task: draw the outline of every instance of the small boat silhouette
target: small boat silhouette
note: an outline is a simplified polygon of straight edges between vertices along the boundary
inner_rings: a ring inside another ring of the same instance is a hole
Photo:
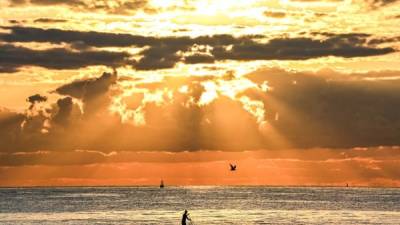
[[[164,184],[163,180],[161,180],[160,187],[160,188],[164,188],[165,185]]]
[[[237,166],[233,164],[230,164],[230,171],[236,171],[236,168]]]

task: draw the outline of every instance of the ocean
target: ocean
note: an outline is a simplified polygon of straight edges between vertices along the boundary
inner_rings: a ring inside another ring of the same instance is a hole
[[[183,211],[187,208],[194,225],[207,224],[334,224],[400,224],[400,189],[392,188],[351,188],[287,187],[257,187],[190,186],[186,187],[167,187],[163,189],[155,187],[81,187],[59,188],[0,188],[0,224],[46,225],[51,224],[75,224],[79,225],[96,224],[179,224]]]

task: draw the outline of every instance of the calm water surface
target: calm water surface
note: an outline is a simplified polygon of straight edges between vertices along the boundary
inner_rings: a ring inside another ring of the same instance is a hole
[[[6,188],[0,189],[0,224],[38,224],[42,225],[53,224],[76,224],[80,225],[93,224],[179,224],[182,211],[188,209],[195,225],[204,224],[336,224],[400,224],[400,189],[360,188],[315,188],[261,187],[169,187],[162,189],[151,187],[91,187],[89,188]]]

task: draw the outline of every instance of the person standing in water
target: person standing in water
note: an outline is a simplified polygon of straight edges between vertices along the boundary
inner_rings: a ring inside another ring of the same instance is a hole
[[[182,216],[182,225],[187,225],[186,221],[189,220],[187,221],[191,221],[190,217],[189,219],[189,214],[187,210],[185,210],[183,215]]]

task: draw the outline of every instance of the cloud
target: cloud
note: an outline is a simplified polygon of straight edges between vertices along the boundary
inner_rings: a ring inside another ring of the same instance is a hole
[[[189,47],[195,44],[202,45],[208,45],[212,46],[217,45],[229,45],[245,41],[249,41],[253,38],[260,38],[263,36],[244,36],[236,38],[231,35],[224,35],[202,36],[193,38],[186,36],[181,36],[177,37],[173,36],[161,37],[147,36],[118,33],[95,32],[93,31],[89,32],[57,29],[46,29],[30,27],[12,26],[11,27],[3,26],[2,28],[10,31],[10,33],[0,33],[0,40],[7,42],[28,42],[51,43],[59,44],[60,43],[71,43],[80,41],[89,46],[98,47],[129,47],[133,46],[140,47],[150,46],[155,47],[166,47],[167,44],[172,49],[181,50]]]
[[[9,0],[9,1],[12,6],[16,5],[25,4],[26,2],[26,0]]]
[[[66,98],[62,98],[58,100],[57,101],[57,105],[59,110],[58,111],[55,117],[55,121],[61,121],[65,118],[68,118],[72,110],[73,102],[71,97],[64,97]]]
[[[309,38],[278,38],[270,40],[268,43],[264,44],[253,42],[243,43],[236,45],[229,49],[222,47],[218,47],[213,49],[212,53],[217,60],[289,60],[300,60],[331,56],[343,57],[347,58],[356,57],[362,57],[387,54],[395,52],[395,49],[389,47],[385,48],[378,48],[365,45],[366,39],[362,36],[353,35],[349,36],[341,35],[335,35],[327,39],[321,40]]]
[[[113,0],[97,1],[75,0],[9,0],[11,6],[29,5],[46,6],[58,6],[60,5],[69,7],[74,10],[96,11],[100,11],[113,14],[131,14],[137,11],[142,10],[146,12],[153,12],[156,10],[148,6],[148,0]]]
[[[36,103],[46,102],[47,101],[47,97],[45,96],[43,96],[39,94],[34,94],[36,95],[33,95],[27,98],[27,102],[31,103],[30,107],[28,108],[31,110],[32,110]]]
[[[162,45],[158,45],[160,46],[151,47],[142,51],[140,54],[144,56],[134,64],[134,67],[139,70],[150,70],[163,69],[172,68],[174,67],[176,63],[180,61],[180,57],[177,53],[178,50],[179,52],[179,47],[177,48],[174,46]]]
[[[78,80],[73,82],[69,84],[64,85],[56,89],[54,92],[63,95],[69,96],[80,100],[84,103],[83,110],[88,114],[99,109],[106,110],[110,100],[108,95],[107,95],[112,85],[116,84],[117,78],[116,73],[103,73],[99,78],[95,78],[83,80]]]
[[[293,2],[310,2],[308,3],[315,2],[342,2],[342,0],[290,0]]]
[[[179,62],[190,64],[199,63],[213,63],[217,61],[228,60],[248,61],[253,60],[303,60],[331,56],[350,58],[355,57],[363,57],[388,54],[396,51],[391,47],[380,47],[376,44],[394,43],[398,39],[393,39],[374,37],[368,34],[358,33],[341,34],[327,33],[312,33],[310,37],[274,38],[262,43],[257,40],[266,37],[260,36],[246,36],[236,37],[228,35],[201,36],[192,38],[183,36],[177,37],[157,37],[125,34],[73,31],[54,29],[45,29],[15,26],[17,27],[2,27],[12,32],[0,34],[0,40],[7,42],[28,42],[53,43],[57,44],[64,43],[76,46],[83,51],[77,53],[61,49],[56,49],[39,52],[9,45],[4,45],[3,53],[8,55],[8,52],[22,52],[33,55],[36,61],[31,64],[56,69],[66,69],[77,68],[92,65],[106,65],[111,66],[124,65],[130,65],[139,70],[152,70],[173,68]],[[129,63],[125,60],[129,55],[123,52],[87,51],[91,47],[134,47],[144,48],[138,54],[139,60]],[[28,65],[30,61],[24,62],[24,58],[16,58],[12,60],[6,56],[2,71],[13,71],[13,62],[17,64]],[[59,62],[49,63],[47,57],[40,58],[41,54],[50,56],[55,59],[54,55],[64,55],[63,63]],[[80,57],[85,59],[81,60],[72,60]],[[8,69],[5,65],[11,65]],[[369,38],[373,41],[368,42]]]
[[[147,150],[170,151],[200,150],[204,149],[217,150],[271,149],[324,147],[329,148],[343,148],[399,145],[400,125],[400,108],[397,104],[400,100],[400,82],[396,80],[364,80],[363,78],[382,76],[386,73],[356,74],[345,75],[330,71],[315,73],[302,73],[290,72],[278,69],[266,69],[253,72],[244,78],[237,78],[232,76],[220,77],[170,77],[158,83],[150,83],[139,80],[119,80],[116,74],[106,73],[97,78],[76,81],[62,86],[54,91],[63,97],[54,103],[48,102],[41,108],[31,108],[29,113],[19,113],[3,112],[0,118],[2,138],[0,144],[2,152],[47,150],[51,151],[84,149],[107,152],[122,150],[130,151]],[[37,102],[38,96],[32,98],[32,102]]]
[[[369,4],[370,7],[374,9],[386,6],[399,2],[398,0],[365,0],[367,4]]]
[[[264,14],[266,17],[279,18],[277,19],[284,18],[286,17],[286,13],[285,12],[275,11],[265,11]]]
[[[56,89],[55,92],[62,95],[68,95],[75,98],[83,100],[85,102],[89,101],[94,98],[100,95],[107,93],[111,85],[116,83],[117,76],[114,72],[113,74],[109,73],[103,73],[103,75],[98,78],[95,78],[75,81],[69,84],[64,85]]]
[[[249,79],[257,83],[268,81],[268,85],[273,89],[264,100],[269,109],[266,113],[269,120],[278,133],[284,134],[288,142],[298,147],[322,146],[328,147],[394,145],[398,142],[395,137],[400,135],[398,124],[400,124],[400,118],[397,116],[400,110],[396,103],[400,98],[399,88],[400,84],[399,80],[391,81],[339,80],[327,80],[333,77],[344,77],[334,73],[327,78],[301,73],[290,73],[279,70],[266,70],[249,75]],[[274,119],[275,114],[279,114],[279,120]],[[246,95],[260,95],[250,92]],[[363,75],[367,77],[368,73]]]
[[[21,125],[25,119],[27,117],[26,116],[22,114],[9,111],[4,109],[0,109],[0,143],[2,147],[0,152],[11,150],[17,150],[10,146],[17,145],[20,137],[21,129]]]
[[[185,57],[184,60],[185,63],[188,64],[206,63],[213,63],[215,62],[215,58],[211,55],[207,54],[197,54],[199,53],[191,55]]]
[[[142,151],[134,152],[124,151],[105,153],[97,151],[76,150],[72,151],[40,151],[32,152],[0,153],[0,167],[9,166],[48,165],[58,166],[71,165],[80,165],[126,163],[167,163],[171,164],[178,163],[185,163],[216,162],[238,160],[246,159],[251,157],[260,160],[266,159],[279,164],[283,162],[288,163],[296,162],[300,164],[328,165],[354,162],[362,164],[366,168],[382,164],[394,162],[400,160],[399,147],[395,146],[393,147],[355,148],[345,149],[336,149],[314,148],[306,151],[295,149],[285,149],[278,151],[280,152],[264,150],[235,152],[213,151],[183,152],[170,152]],[[300,155],[298,151],[302,151]]]
[[[47,97],[45,96],[41,96],[43,95],[35,94],[37,95],[33,95],[27,98],[27,101],[31,103],[32,104],[43,102],[47,101]]]
[[[80,0],[29,0],[24,2],[30,2],[31,4],[44,5],[53,5],[64,4],[74,6],[84,5],[84,1]]]
[[[37,23],[64,23],[68,21],[69,20],[60,19],[44,18],[37,18],[39,19],[35,19],[34,22]]]
[[[76,69],[89,66],[102,65],[113,67],[129,64],[128,59],[130,55],[124,52],[96,51],[83,51],[77,52],[62,48],[55,48],[44,50],[37,50],[6,44],[0,45],[0,72],[14,72],[18,71],[20,67],[27,66],[37,66],[52,69]]]
[[[9,29],[12,33],[4,33],[0,35],[0,39],[6,42],[28,42],[51,43],[67,43],[82,42],[89,46],[98,47],[125,47],[136,46],[141,47],[153,44],[158,39],[137,35],[96,32],[88,32],[67,30],[55,29],[47,29],[28,27],[23,27],[15,26],[13,27],[3,27],[3,29]]]

